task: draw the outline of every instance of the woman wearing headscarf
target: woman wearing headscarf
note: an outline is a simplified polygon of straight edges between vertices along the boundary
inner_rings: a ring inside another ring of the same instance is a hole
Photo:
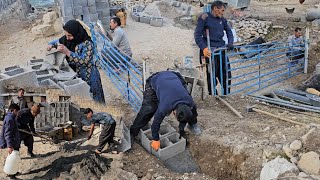
[[[94,46],[89,35],[83,27],[77,20],[71,20],[66,23],[64,27],[63,27],[65,35],[60,38],[56,49],[66,55],[66,59],[69,65],[78,75],[81,79],[87,82],[90,87],[90,91],[93,95],[93,99],[98,102],[105,103],[104,95],[99,72],[95,65],[94,58]],[[57,40],[49,43],[47,50],[50,50],[57,41]]]

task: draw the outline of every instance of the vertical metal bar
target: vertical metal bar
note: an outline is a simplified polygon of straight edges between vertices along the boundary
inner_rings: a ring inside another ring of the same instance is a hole
[[[224,92],[224,86],[223,88],[224,85],[223,80],[224,82],[223,78],[223,74],[222,59],[222,51],[220,48],[219,53],[219,57],[220,65],[219,63],[220,68],[219,66],[220,70],[220,84],[221,94],[224,95],[225,95]]]
[[[259,89],[261,88],[261,51],[259,43],[258,45],[258,65],[259,63],[258,70],[258,74],[259,80],[258,78],[259,84],[258,90]]]
[[[211,92],[212,95],[216,95],[215,87],[215,83],[214,83],[214,86],[212,82],[214,81],[215,82],[215,63],[213,62],[212,61],[213,51],[211,50],[210,39],[209,29],[206,29],[207,40],[208,48],[209,52],[211,52],[211,55],[209,59],[210,74],[210,78]]]
[[[305,55],[304,68],[304,72],[306,75],[308,68],[308,59],[309,51],[308,53],[309,49],[309,38],[310,30],[307,26],[306,30],[306,34],[305,37],[306,35],[305,42]]]
[[[144,59],[143,64],[143,74],[142,79],[143,81],[142,80],[143,84],[143,91],[145,91],[146,79],[146,62]]]
[[[229,90],[229,77],[230,79],[229,75],[229,73],[228,69],[229,71],[228,66],[229,64],[228,59],[227,52],[225,49],[225,66],[226,80],[226,94],[224,95],[228,95],[230,93]]]

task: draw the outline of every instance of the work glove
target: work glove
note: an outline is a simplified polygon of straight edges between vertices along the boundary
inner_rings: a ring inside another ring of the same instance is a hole
[[[203,50],[203,55],[208,58],[212,57],[211,56],[211,53],[208,48],[208,47]]]
[[[231,44],[228,44],[227,46],[228,50],[233,50],[234,48],[235,47]]]
[[[153,140],[152,139],[151,146],[155,151],[159,151],[158,150],[160,147],[160,141],[158,140],[159,141]]]

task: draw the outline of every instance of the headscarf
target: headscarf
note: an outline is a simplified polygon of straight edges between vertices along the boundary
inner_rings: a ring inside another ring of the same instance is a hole
[[[60,38],[59,41],[60,44],[64,44],[70,51],[75,52],[75,47],[79,44],[87,40],[91,40],[91,39],[84,28],[83,27],[78,21],[74,20],[70,20],[64,25],[63,29],[72,35],[75,38],[72,40],[67,40],[66,36],[65,35]]]

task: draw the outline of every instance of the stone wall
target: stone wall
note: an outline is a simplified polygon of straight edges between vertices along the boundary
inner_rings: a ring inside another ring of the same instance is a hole
[[[110,12],[109,1],[107,0],[56,0],[56,1],[58,5],[58,9],[61,15],[62,19],[62,23],[64,24],[70,20],[73,19],[79,19],[83,21],[87,24],[92,23],[96,23],[98,19],[100,19],[104,27],[104,28],[108,29],[109,25],[110,17]]]
[[[0,0],[0,11],[5,9],[10,5],[17,1],[18,0]]]

